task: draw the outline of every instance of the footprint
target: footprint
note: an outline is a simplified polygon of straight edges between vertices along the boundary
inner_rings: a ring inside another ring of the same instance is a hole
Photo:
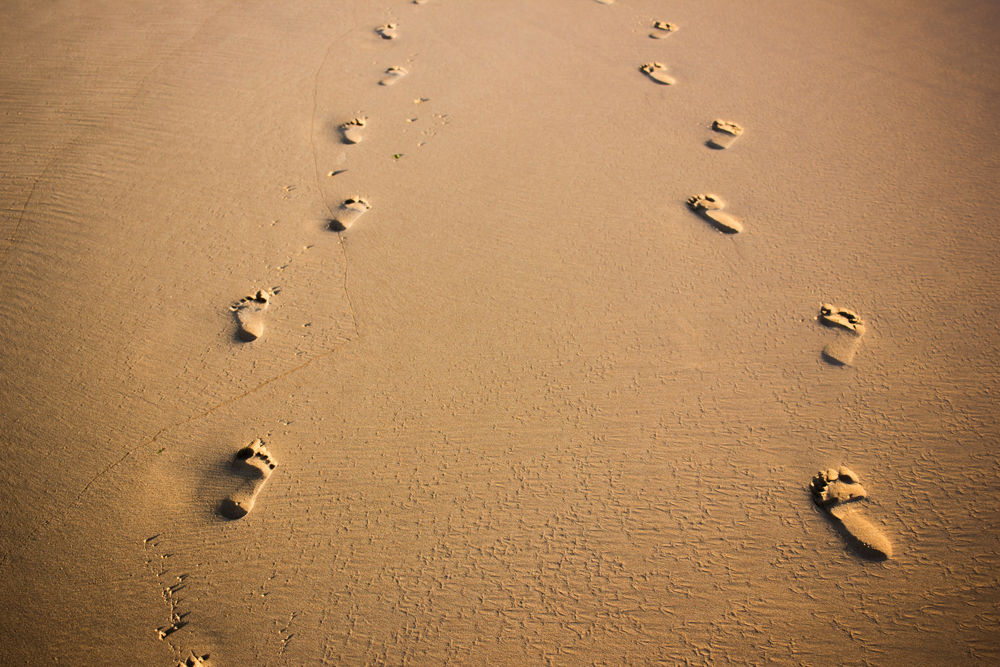
[[[362,134],[362,130],[366,125],[367,121],[367,117],[359,117],[342,124],[339,128],[343,136],[344,142],[350,144],[357,144],[361,142],[363,138]]]
[[[416,4],[420,5],[425,4],[429,0],[413,0],[413,3]]]
[[[360,197],[353,197],[344,201],[337,213],[335,218],[330,222],[330,228],[334,231],[340,232],[348,229],[366,212],[371,208],[370,204],[364,199]]]
[[[735,234],[743,231],[743,225],[737,218],[720,210],[725,207],[725,203],[715,194],[703,194],[690,197],[687,201],[688,206],[696,213],[706,219],[722,232],[729,234]]]
[[[713,128],[718,134],[708,141],[708,146],[717,149],[725,149],[731,146],[744,132],[743,127],[734,122],[719,120],[718,119],[713,122]]]
[[[856,474],[845,466],[841,466],[838,470],[831,469],[819,472],[813,479],[810,487],[814,502],[828,514],[850,545],[863,556],[877,560],[884,560],[892,557],[892,546],[888,538],[853,504],[868,497]]]
[[[657,62],[653,62],[642,65],[640,69],[645,73],[653,80],[661,84],[670,85],[677,83],[675,79],[666,73],[666,66]]]
[[[398,36],[397,29],[397,25],[394,23],[390,23],[376,28],[376,32],[384,39],[390,40],[394,39]]]
[[[261,337],[264,331],[264,312],[268,309],[270,300],[277,291],[259,290],[255,294],[244,297],[230,306],[236,317],[238,325],[237,337],[244,342],[249,342]]]
[[[210,656],[207,654],[199,656],[192,651],[189,656],[185,661],[178,663],[177,667],[208,667],[209,663],[207,662]]]
[[[826,360],[839,365],[851,365],[854,357],[860,347],[861,340],[866,330],[863,322],[859,316],[852,310],[825,303],[820,308],[819,321],[826,326],[843,330],[834,342],[829,343],[821,352]]]
[[[678,29],[677,25],[665,22],[657,21],[654,24],[654,30],[650,35],[651,38],[658,39],[664,39],[669,36]]]
[[[387,86],[391,85],[408,73],[408,71],[401,67],[389,67],[386,72],[386,76],[380,81],[380,85]]]
[[[595,0],[599,3],[604,5],[608,5],[612,4],[616,1],[614,0]]]
[[[220,508],[220,513],[225,517],[232,520],[244,517],[253,509],[257,497],[277,464],[271,457],[263,442],[258,438],[235,454],[231,467],[235,474],[241,478],[242,482],[237,490],[228,498],[223,501]]]

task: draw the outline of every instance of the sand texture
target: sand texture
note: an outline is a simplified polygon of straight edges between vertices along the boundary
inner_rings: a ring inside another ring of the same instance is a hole
[[[103,3],[10,1],[0,7],[0,452],[0,665],[303,666],[987,665],[1000,663],[1000,405],[1000,241],[999,136],[990,123],[1000,105],[1000,6],[985,2],[503,0]],[[822,470],[827,500],[816,501],[815,471]],[[713,193],[719,206],[687,203]]]

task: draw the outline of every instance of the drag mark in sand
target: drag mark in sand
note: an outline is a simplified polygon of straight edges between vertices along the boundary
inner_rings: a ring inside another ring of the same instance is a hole
[[[810,486],[814,502],[825,511],[851,546],[862,556],[875,560],[884,560],[892,557],[892,546],[888,539],[854,504],[867,498],[867,493],[856,474],[845,466],[841,466],[838,470],[832,469],[819,472],[813,479]]]
[[[743,225],[738,219],[722,210],[726,205],[716,194],[703,194],[690,197],[687,202],[690,209],[708,221],[725,234],[735,234],[743,231]]]

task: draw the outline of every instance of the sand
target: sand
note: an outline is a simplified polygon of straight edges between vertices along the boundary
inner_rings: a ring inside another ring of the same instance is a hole
[[[977,665],[1000,661],[998,386],[997,170],[998,8],[969,0],[912,3],[583,0],[189,3],[142,7],[114,0],[100,4],[7,2],[0,11],[0,294],[0,663],[94,665],[651,665],[656,664]],[[815,504],[809,486],[817,470],[853,470],[867,491],[841,513]],[[697,193],[718,193],[743,230],[729,235],[685,204]],[[864,337],[821,321],[824,303],[858,314]],[[860,519],[889,545],[891,558],[873,558],[857,547]],[[745,129],[724,151],[709,147],[719,118]],[[245,469],[238,453],[259,439],[267,451]],[[639,68],[660,62],[675,84],[662,86]],[[848,364],[823,352],[856,341]],[[242,517],[225,515],[226,500],[252,508]],[[679,27],[658,40],[656,21]]]

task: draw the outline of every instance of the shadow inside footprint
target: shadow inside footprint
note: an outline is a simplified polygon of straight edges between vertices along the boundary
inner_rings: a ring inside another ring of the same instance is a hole
[[[227,519],[234,520],[244,517],[253,509],[257,497],[277,464],[270,455],[264,443],[258,438],[236,453],[230,467],[234,474],[241,479],[238,487],[231,496],[223,500],[219,508],[219,513]]]
[[[859,555],[872,560],[885,560],[892,557],[892,546],[888,539],[854,504],[868,497],[856,474],[844,465],[839,468],[821,471],[813,478],[810,487],[814,503],[825,512],[845,540]]]

